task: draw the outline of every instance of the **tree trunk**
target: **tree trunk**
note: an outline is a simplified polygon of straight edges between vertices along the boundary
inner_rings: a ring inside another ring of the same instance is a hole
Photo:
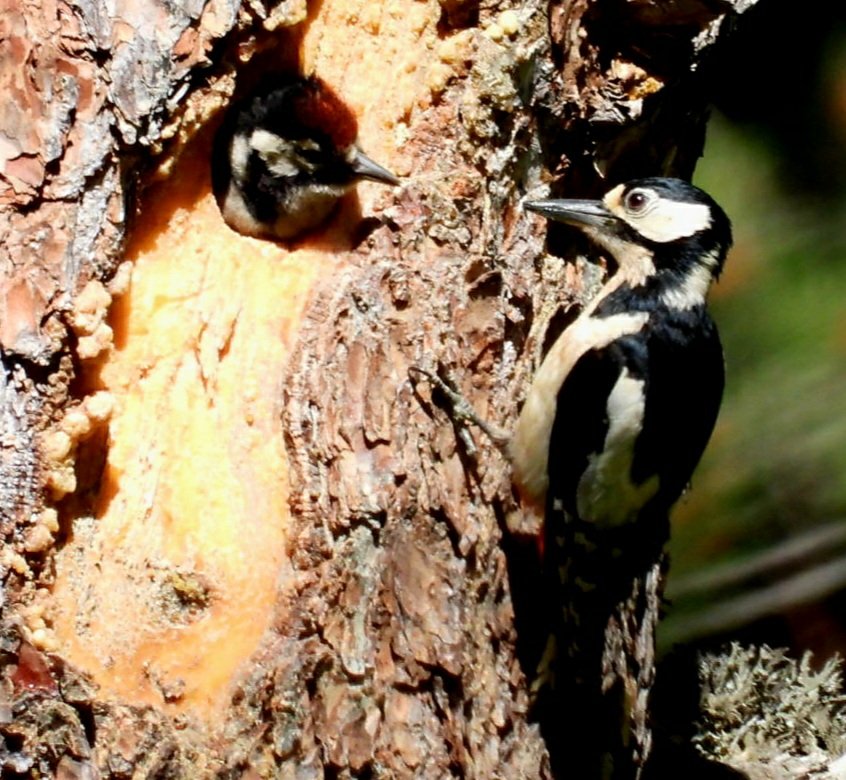
[[[33,0],[3,6],[2,206],[0,503],[4,533],[2,775],[77,777],[549,777],[555,730],[532,713],[528,686],[535,669],[518,658],[513,604],[540,598],[524,578],[531,534],[511,494],[507,463],[484,438],[472,443],[438,406],[438,395],[408,377],[410,367],[446,371],[482,414],[503,428],[512,425],[537,362],[599,278],[566,235],[519,209],[519,198],[549,181],[556,192],[589,196],[634,175],[690,175],[702,145],[706,102],[699,75],[705,58],[731,19],[752,2],[587,1],[478,4],[468,0],[339,0],[236,3],[232,0],[159,4],[148,0]],[[209,186],[210,143],[232,94],[293,66],[322,76],[356,111],[362,148],[405,180],[396,192],[364,184],[322,233],[289,247],[236,235],[222,222]],[[633,722],[616,754],[614,777],[634,776],[650,749],[646,699],[652,675],[651,640],[661,588],[660,564],[652,561],[634,583],[637,607],[623,606],[607,627],[615,652],[607,667],[626,687],[625,717]]]

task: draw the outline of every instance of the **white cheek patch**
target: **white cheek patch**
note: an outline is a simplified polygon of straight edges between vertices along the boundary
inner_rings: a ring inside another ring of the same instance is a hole
[[[268,170],[277,177],[284,178],[295,178],[301,169],[297,165],[293,164],[289,158],[282,156],[274,159],[265,160]]]
[[[710,209],[707,205],[696,203],[686,203],[660,198],[654,205],[642,214],[636,216],[625,211],[619,205],[614,212],[646,238],[657,243],[666,243],[691,236],[710,227],[711,223]]]
[[[607,406],[608,429],[602,451],[590,457],[588,465],[577,486],[577,507],[581,519],[606,527],[619,526],[635,520],[641,509],[658,491],[659,483],[657,474],[640,484],[632,483],[631,475],[635,444],[643,425],[645,406],[644,381],[630,376],[628,370],[624,369],[608,397]]]
[[[275,134],[263,129],[255,129],[250,136],[249,143],[252,148],[263,156],[276,154],[290,148],[290,143],[285,139]]]
[[[246,137],[242,135],[237,135],[232,138],[230,153],[230,158],[232,174],[236,180],[241,181],[245,180],[250,152],[250,145]]]
[[[294,162],[296,152],[290,141],[263,129],[256,129],[250,136],[249,146],[259,154],[270,172],[277,176],[284,177],[295,177],[301,169]]]

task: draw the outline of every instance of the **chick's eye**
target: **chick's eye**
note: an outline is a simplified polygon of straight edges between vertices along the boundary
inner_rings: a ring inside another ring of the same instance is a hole
[[[301,147],[299,150],[299,155],[306,161],[312,164],[320,162],[323,152],[319,147]]]
[[[636,214],[644,211],[650,200],[647,194],[642,191],[634,190],[627,195],[625,202],[627,210]]]

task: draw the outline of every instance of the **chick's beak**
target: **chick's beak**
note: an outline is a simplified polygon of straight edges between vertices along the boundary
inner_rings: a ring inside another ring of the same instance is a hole
[[[620,221],[600,200],[554,199],[548,199],[524,202],[523,207],[527,210],[540,214],[548,219],[572,225],[578,227],[590,227],[607,230],[614,227]]]
[[[399,185],[400,181],[398,177],[363,153],[360,149],[356,148],[353,152],[350,162],[353,171],[358,177],[390,185]]]

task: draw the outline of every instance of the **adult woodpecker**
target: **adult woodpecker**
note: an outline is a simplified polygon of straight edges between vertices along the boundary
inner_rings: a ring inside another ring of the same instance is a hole
[[[582,778],[637,777],[651,750],[648,695],[654,673],[654,634],[661,591],[660,576],[670,511],[687,486],[714,428],[724,388],[724,363],[718,332],[705,306],[710,285],[719,275],[732,240],[730,220],[709,195],[682,180],[667,178],[648,178],[617,185],[600,200],[544,200],[525,203],[528,210],[575,227],[612,256],[617,269],[578,317],[552,345],[535,376],[507,448],[515,480],[525,504],[544,512],[542,586],[547,598],[537,636],[548,635],[534,682],[537,712],[555,770]]]
[[[398,178],[365,155],[357,145],[357,124],[354,115],[333,90],[317,77],[291,77],[255,93],[234,109],[224,122],[216,138],[212,168],[214,192],[225,220],[232,228],[247,235],[282,240],[290,240],[324,223],[340,199],[362,178],[394,186],[400,183]]]
[[[729,218],[708,194],[679,179],[648,178],[617,185],[600,200],[544,200],[525,203],[525,209],[576,227],[610,255],[616,268],[594,298],[551,347],[535,375],[513,432],[505,434],[481,420],[456,392],[434,377],[460,417],[480,425],[507,456],[524,510],[543,517],[541,562],[510,560],[519,648],[532,682],[536,712],[556,775],[586,779],[633,776],[649,755],[648,694],[654,672],[654,633],[661,591],[660,576],[670,510],[684,491],[711,435],[720,405],[724,381],[723,353],[716,328],[706,308],[706,295],[719,275],[732,240]]]
[[[729,219],[709,195],[680,179],[648,178],[617,185],[600,200],[546,200],[526,202],[525,209],[576,227],[612,256],[618,267],[588,306],[552,346],[535,376],[507,448],[516,482],[526,502],[545,510],[560,508],[571,518],[606,528],[619,528],[648,517],[663,522],[686,487],[710,437],[721,401],[724,382],[723,355],[718,333],[705,305],[711,283],[719,276],[732,239]]]
[[[523,208],[579,229],[614,258],[616,269],[589,304],[554,343],[536,373],[513,432],[503,432],[479,417],[462,396],[436,375],[415,368],[443,390],[457,417],[480,426],[511,462],[513,480],[527,510],[566,512],[569,519],[608,529],[624,527],[646,517],[665,519],[689,482],[715,424],[724,386],[723,353],[716,327],[707,310],[706,299],[711,283],[718,278],[732,240],[730,221],[718,204],[702,190],[680,179],[652,177],[617,185],[600,200],[551,199],[525,202]]]

